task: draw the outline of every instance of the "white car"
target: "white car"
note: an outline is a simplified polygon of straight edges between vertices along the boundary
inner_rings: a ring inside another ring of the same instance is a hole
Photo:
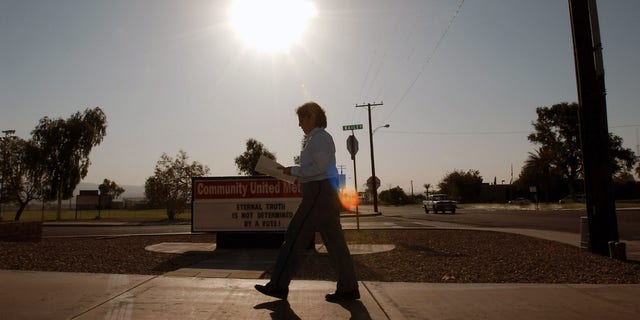
[[[425,213],[429,213],[430,210],[433,210],[434,213],[438,213],[438,210],[444,214],[447,210],[451,212],[451,214],[455,214],[456,209],[457,205],[456,201],[450,200],[446,194],[433,194],[427,196],[427,200],[423,201],[423,206]]]

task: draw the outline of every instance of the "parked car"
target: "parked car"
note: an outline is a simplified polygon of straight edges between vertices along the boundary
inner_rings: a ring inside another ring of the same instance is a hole
[[[508,203],[511,205],[527,205],[531,204],[531,201],[527,199],[522,197],[519,197],[509,201]]]
[[[455,214],[456,209],[457,205],[456,201],[449,199],[448,195],[444,194],[433,194],[427,196],[427,199],[423,201],[423,206],[426,214],[431,210],[435,213],[442,212],[443,214],[447,211],[451,211],[451,214]]]
[[[585,195],[583,194],[577,194],[575,195],[575,199],[570,195],[568,195],[563,198],[559,200],[559,204],[572,203],[584,203],[585,201]]]

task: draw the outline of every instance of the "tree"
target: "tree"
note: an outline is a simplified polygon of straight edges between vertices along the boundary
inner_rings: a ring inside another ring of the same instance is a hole
[[[389,190],[384,190],[380,192],[380,201],[387,204],[394,205],[400,205],[404,204],[411,203],[411,199],[404,191],[401,187],[397,186],[398,187],[387,189]]]
[[[103,183],[98,186],[101,195],[108,195],[112,197],[113,199],[117,199],[121,194],[125,192],[125,189],[124,189],[118,185],[115,181],[109,181],[111,180],[104,178]]]
[[[622,172],[612,178],[613,188],[616,200],[627,200],[638,199],[640,196],[640,182],[636,181],[632,173],[628,172]]]
[[[633,169],[634,164],[636,163],[637,159],[634,153],[631,149],[625,148],[622,146],[623,140],[622,138],[609,132],[610,156],[610,164],[612,168],[612,174],[614,175],[622,172],[626,173],[630,173]]]
[[[41,156],[39,151],[33,144],[15,136],[1,138],[0,149],[0,157],[2,181],[2,186],[0,200],[4,203],[17,203],[18,205],[14,220],[18,221],[29,202],[33,200],[41,198],[43,187],[43,182],[44,172],[39,162]]]
[[[568,186],[571,194],[575,194],[576,185],[576,181],[582,170],[581,153],[579,135],[579,128],[578,105],[575,103],[569,104],[565,102],[548,107],[540,107],[535,110],[538,117],[534,125],[535,132],[528,136],[528,140],[534,143],[540,144],[542,149],[549,154],[550,166],[559,171],[568,182]]]
[[[105,114],[99,107],[91,109],[86,109],[83,113],[77,112],[67,119],[51,119],[47,117],[43,118],[32,132],[32,140],[34,144],[40,151],[42,156],[40,160],[43,165],[46,174],[48,187],[43,189],[48,192],[44,195],[46,200],[56,199],[58,203],[57,214],[57,219],[61,219],[61,211],[62,201],[71,198],[79,182],[87,175],[90,162],[89,156],[93,147],[99,145],[106,134],[107,123]]]
[[[426,194],[428,197],[429,189],[431,188],[431,184],[430,183],[426,183],[423,185],[426,190]]]
[[[175,216],[185,211],[187,204],[191,199],[191,181],[192,177],[204,176],[209,174],[210,170],[207,166],[201,164],[195,161],[190,164],[187,163],[188,157],[185,151],[181,150],[174,160],[164,152],[155,167],[154,175],[146,179],[145,186],[145,195],[151,204],[165,207],[167,211],[168,220],[173,220]]]
[[[454,199],[456,199],[462,202],[472,202],[478,200],[481,191],[483,179],[480,175],[479,171],[470,169],[466,172],[459,170],[455,170],[452,172],[447,174],[438,185],[440,192],[448,194]]]
[[[520,195],[528,195],[530,186],[536,186],[538,195],[543,202],[547,202],[552,200],[556,200],[567,193],[566,181],[561,172],[551,165],[552,159],[552,153],[542,147],[534,152],[530,152],[517,180],[514,183]]]
[[[578,104],[565,102],[548,107],[540,107],[536,109],[538,118],[533,124],[535,131],[528,136],[528,140],[539,145],[541,150],[548,154],[549,166],[561,174],[567,181],[570,194],[575,195],[577,180],[582,177],[582,155],[579,136],[579,125]],[[622,147],[622,138],[609,133],[609,151],[611,171],[613,175],[624,169],[631,170],[636,161],[633,151]]]
[[[367,201],[372,200],[374,195],[375,192],[376,194],[378,189],[381,185],[381,181],[377,175],[374,180],[374,177],[372,176],[371,175],[366,181],[364,185],[365,189],[365,193],[367,196]]]
[[[275,155],[265,148],[263,144],[252,138],[251,138],[246,141],[246,151],[241,155],[235,158],[235,163],[238,168],[238,172],[241,174],[253,176],[259,175],[261,174],[255,171],[255,167],[261,155],[263,155],[268,158],[274,160],[276,159]]]

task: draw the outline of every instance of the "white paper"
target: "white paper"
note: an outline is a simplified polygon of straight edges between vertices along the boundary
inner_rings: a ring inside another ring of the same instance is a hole
[[[283,181],[293,184],[295,183],[296,177],[289,175],[284,174],[283,170],[278,168],[283,166],[271,159],[262,155],[261,155],[255,167],[255,171],[262,173]]]

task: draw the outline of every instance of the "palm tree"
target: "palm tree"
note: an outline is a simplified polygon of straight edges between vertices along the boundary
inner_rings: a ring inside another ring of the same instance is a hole
[[[535,178],[535,183],[541,190],[544,194],[544,199],[548,199],[549,193],[550,181],[552,181],[552,176],[554,171],[553,160],[553,154],[550,150],[543,147],[533,152],[529,152],[529,156],[525,163],[523,170],[528,172]]]
[[[426,190],[426,196],[428,197],[429,190],[431,186],[431,184],[427,183],[423,185]]]

